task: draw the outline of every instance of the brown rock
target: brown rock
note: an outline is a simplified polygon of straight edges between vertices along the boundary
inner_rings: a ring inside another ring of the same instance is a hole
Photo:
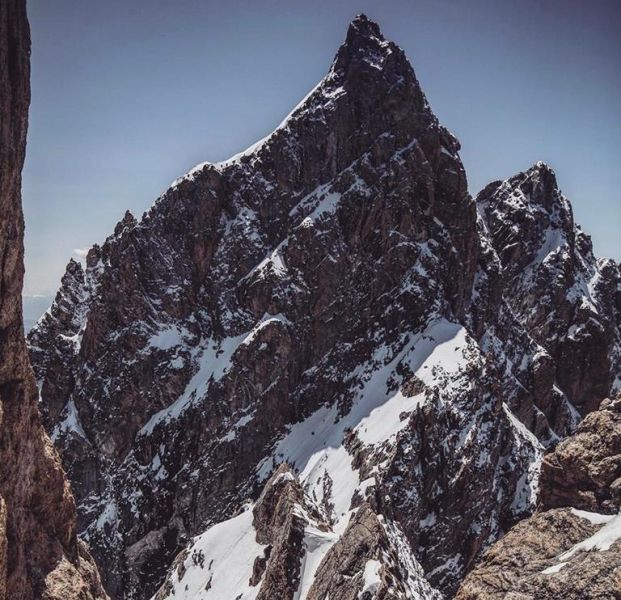
[[[305,501],[303,490],[287,465],[283,463],[267,483],[253,510],[253,524],[255,528],[257,541],[268,546],[269,557],[260,577],[256,572],[255,582],[262,581],[257,600],[268,600],[277,597],[287,600],[291,600],[298,588],[301,560],[304,554],[303,543],[305,527],[309,522],[311,514],[316,520],[322,519]],[[301,511],[309,517],[304,517]]]
[[[553,509],[534,516],[517,525],[486,554],[481,562],[465,579],[454,600],[547,600],[568,599],[611,600],[621,597],[621,541],[616,541],[609,550],[587,552],[579,551],[566,560],[562,558],[563,553],[568,552],[572,547],[595,533],[601,526],[595,526],[567,509]],[[566,561],[557,571],[553,568]],[[542,572],[552,567],[552,572]]]
[[[609,548],[569,551],[607,525],[599,521],[618,522],[621,505],[617,484],[621,466],[620,441],[621,434],[620,399],[603,401],[599,410],[585,417],[575,434],[564,440],[543,461],[540,484],[540,509],[546,509],[519,523],[493,546],[463,582],[456,596],[456,600],[542,600],[562,598],[573,599],[606,599],[621,598],[621,538],[614,539]],[[576,509],[596,513],[596,522],[591,522],[592,517],[579,513]],[[550,508],[559,506],[573,508]]]
[[[327,597],[340,598],[344,600],[353,600],[359,598],[364,584],[364,572],[366,563],[370,560],[375,560],[379,563],[382,558],[382,552],[388,549],[389,545],[384,531],[376,515],[368,505],[363,505],[352,518],[344,534],[330,550],[318,569],[314,581],[307,596],[308,600],[320,600]],[[377,598],[398,597],[386,594],[388,586],[385,578],[372,597]]]
[[[540,504],[542,509],[567,506],[600,513],[615,514],[621,506],[621,490],[618,482],[621,477],[621,397],[613,400],[606,399],[602,402],[600,409],[586,416],[580,424],[575,434],[560,442],[553,451],[545,456],[542,464],[540,480]]]
[[[8,0],[0,4],[0,332],[0,600],[106,599],[94,563],[83,544],[77,542],[75,504],[58,457],[42,426],[37,406],[38,394],[27,354],[23,330],[21,295],[23,280],[23,220],[21,204],[21,174],[24,158],[28,109],[30,98],[29,73],[30,37],[24,1]]]

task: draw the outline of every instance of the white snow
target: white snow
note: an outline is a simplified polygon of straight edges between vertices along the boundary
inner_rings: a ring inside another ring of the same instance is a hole
[[[545,231],[543,241],[537,254],[533,262],[538,264],[546,261],[548,257],[555,253],[563,246],[567,243],[564,235],[559,226],[549,226]]]
[[[429,384],[433,382],[435,369],[440,367],[447,373],[455,373],[464,361],[463,352],[467,346],[465,329],[457,324],[442,320],[427,327],[423,333],[414,337],[401,354],[381,368],[377,369],[366,383],[357,407],[369,415],[360,419],[356,431],[360,439],[367,444],[379,444],[395,436],[408,422],[400,417],[404,413],[410,413],[424,401],[424,393],[408,398],[399,390],[393,395],[387,394],[388,379],[392,374],[399,359],[403,360],[421,381]],[[376,354],[378,360],[386,351],[386,347],[381,347]],[[378,406],[371,408],[374,403]]]
[[[283,277],[287,272],[285,263],[281,253],[284,243],[281,243],[260,262],[254,267],[241,279],[240,283],[246,280],[251,279],[256,275],[261,279],[265,277],[270,272],[279,277]]]
[[[245,415],[244,415],[236,421],[234,425],[230,429],[225,436],[221,437],[219,441],[229,442],[233,441],[237,436],[237,431],[246,425],[253,419],[254,415],[254,411],[250,413]]]
[[[542,574],[553,574],[559,572],[567,563],[567,561],[564,561],[547,568],[541,571]]]
[[[56,442],[61,434],[65,434],[69,432],[75,433],[86,440],[86,435],[82,426],[76,406],[73,398],[70,398],[65,407],[64,411],[65,416],[63,420],[58,423],[54,428],[50,436],[52,441]]]
[[[118,517],[118,512],[117,507],[115,502],[109,501],[104,507],[97,520],[96,525],[97,529],[102,529],[106,524],[111,523],[111,524],[115,523]]]
[[[533,448],[535,452],[529,465],[527,472],[522,474],[516,485],[516,493],[511,505],[512,509],[518,512],[525,510],[534,505],[536,501],[541,465],[544,449],[542,445],[530,430],[515,416],[507,405],[503,402],[503,409],[511,424],[514,430],[518,449],[524,446],[529,446]]]
[[[189,336],[190,334],[185,328],[181,328],[175,325],[168,325],[159,330],[151,336],[147,343],[147,348],[154,348],[162,350],[167,350],[184,344],[184,336]]]
[[[621,513],[616,515],[598,515],[595,513],[587,513],[589,516],[584,517],[594,524],[599,524],[604,523],[602,527],[593,535],[579,543],[559,557],[562,560],[567,560],[576,553],[580,551],[589,551],[594,550],[605,551],[609,549],[615,541],[621,538]],[[585,511],[580,511],[584,514]]]
[[[303,544],[305,552],[300,565],[300,584],[294,596],[294,600],[304,600],[306,597],[314,580],[314,576],[318,567],[330,548],[338,540],[338,534],[331,532],[325,532],[309,524],[305,529]]]
[[[171,576],[172,590],[166,598],[173,600],[254,600],[260,588],[260,583],[252,588],[249,583],[252,573],[255,558],[263,555],[264,547],[255,541],[256,532],[252,523],[252,505],[246,505],[245,509],[240,515],[217,524],[195,538],[189,548],[189,554],[184,561],[185,573],[179,578],[179,569],[172,569]]]
[[[148,435],[152,433],[156,425],[163,422],[172,420],[180,416],[192,402],[201,398],[205,395],[211,382],[220,380],[230,367],[233,356],[240,347],[250,345],[260,330],[270,324],[279,323],[286,326],[290,322],[283,314],[270,315],[266,313],[255,325],[250,331],[237,336],[227,337],[219,341],[203,340],[201,344],[192,350],[193,358],[198,362],[198,369],[179,398],[169,406],[154,414],[138,433],[138,435]],[[165,342],[177,338],[169,330],[164,337]]]
[[[154,414],[138,433],[138,435],[148,435],[152,433],[155,426],[164,421],[169,421],[178,417],[195,399],[199,399],[206,393],[210,380],[218,381],[224,374],[230,365],[230,359],[242,341],[246,338],[247,334],[234,337],[228,337],[219,342],[208,341],[205,345],[200,347],[195,351],[198,364],[198,369],[178,399],[169,406]]]
[[[542,574],[553,574],[559,572],[570,560],[572,556],[581,551],[607,551],[617,540],[621,539],[621,513],[614,515],[602,514],[571,508],[571,512],[578,517],[588,520],[593,525],[602,525],[598,531],[588,538],[576,544],[558,557],[559,562],[541,571]]]
[[[381,569],[381,564],[378,560],[371,559],[366,562],[363,574],[364,580],[362,589],[358,594],[358,598],[362,598],[365,593],[375,594],[378,590],[381,583],[380,571]]]
[[[575,515],[584,519],[588,520],[591,524],[595,525],[599,525],[607,523],[615,516],[613,515],[596,513],[577,509],[571,508],[571,512]]]

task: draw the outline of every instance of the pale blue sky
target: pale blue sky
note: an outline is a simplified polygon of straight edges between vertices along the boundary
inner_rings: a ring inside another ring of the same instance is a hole
[[[271,131],[327,70],[352,18],[359,11],[378,21],[385,36],[404,48],[437,116],[460,140],[472,194],[492,180],[505,178],[543,159],[556,170],[560,185],[573,204],[578,221],[593,238],[597,254],[621,259],[621,169],[621,1],[526,0],[507,2],[487,0],[346,1],[256,0],[230,2],[203,0],[29,0],[32,35],[32,100],[24,190],[26,228],[26,294],[54,291],[72,252],[104,240],[128,207],[138,217],[172,181],[200,161],[225,159]]]

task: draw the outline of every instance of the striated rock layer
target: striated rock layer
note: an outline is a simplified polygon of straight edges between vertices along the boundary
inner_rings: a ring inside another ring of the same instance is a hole
[[[621,598],[621,500],[619,493],[621,482],[621,397],[613,401],[605,400],[600,408],[586,417],[575,434],[561,442],[554,451],[545,456],[542,467],[539,512],[516,526],[487,552],[480,563],[466,578],[456,596],[457,600],[491,600],[509,598],[540,600],[563,598],[608,599]]]
[[[23,259],[23,220],[21,204],[21,174],[25,153],[28,110],[30,98],[29,73],[30,37],[24,1],[8,0],[0,4],[0,600],[105,599],[96,568],[84,543],[77,540],[75,504],[58,457],[41,423],[37,406],[38,396],[34,376],[29,363],[23,330],[21,296],[24,270]]]
[[[619,266],[595,259],[550,169],[541,163],[509,180],[489,185],[474,201],[469,195],[457,140],[438,123],[402,50],[382,37],[378,26],[361,15],[353,21],[327,75],[270,136],[226,162],[200,165],[174,183],[139,221],[128,212],[105,243],[90,250],[84,267],[71,261],[53,305],[29,334],[30,352],[39,384],[45,423],[60,451],[78,497],[81,535],[90,542],[111,596],[127,599],[163,598],[435,598],[452,594],[483,552],[517,521],[533,512],[542,451],[562,438],[619,383]]]

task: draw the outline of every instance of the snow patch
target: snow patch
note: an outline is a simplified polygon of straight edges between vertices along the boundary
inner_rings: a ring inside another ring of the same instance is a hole
[[[256,532],[253,526],[252,505],[246,505],[245,510],[239,515],[215,525],[199,536],[195,537],[188,549],[188,554],[183,563],[184,569],[172,569],[170,578],[171,590],[164,598],[172,600],[222,600],[226,599],[245,600],[254,600],[260,588],[260,583],[253,587],[248,583],[252,575],[255,558],[263,555],[264,546],[256,542]]]
[[[363,586],[361,590],[358,594],[358,598],[362,599],[365,593],[375,594],[378,590],[381,583],[380,571],[381,569],[381,564],[378,560],[371,559],[366,562],[363,574]]]

